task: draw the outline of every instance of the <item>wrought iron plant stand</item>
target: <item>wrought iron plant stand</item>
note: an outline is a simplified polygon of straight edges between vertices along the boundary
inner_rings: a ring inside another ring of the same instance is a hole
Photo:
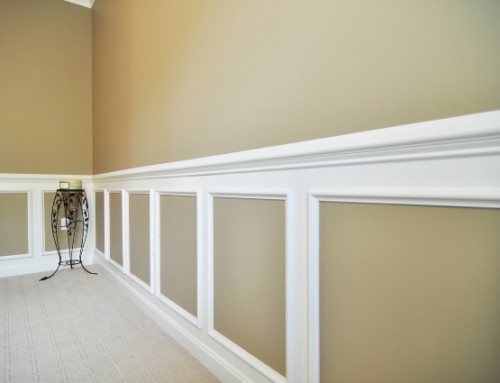
[[[74,265],[80,264],[87,273],[97,275],[97,273],[93,273],[86,269],[82,262],[82,255],[87,237],[89,222],[89,215],[88,202],[85,190],[81,189],[57,189],[53,202],[51,216],[51,223],[52,233],[59,258],[59,261],[56,270],[50,276],[46,276],[40,279],[40,281],[46,280],[55,275],[61,266],[69,266],[73,269]],[[59,213],[61,205],[63,203],[66,222],[69,260],[62,260],[61,252],[59,243],[58,232]],[[73,250],[78,227],[81,226],[82,234],[82,239],[78,259],[73,259]]]

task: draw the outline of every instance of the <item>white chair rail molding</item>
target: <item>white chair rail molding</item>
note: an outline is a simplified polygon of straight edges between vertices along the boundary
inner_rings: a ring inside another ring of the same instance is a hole
[[[8,246],[0,246],[0,277],[49,270],[55,265],[57,256],[47,242],[47,206],[60,178],[82,179],[89,199],[91,226],[84,254],[84,264],[94,261],[102,265],[145,312],[224,382],[288,382],[292,383],[377,382],[412,382],[411,377],[424,372],[430,381],[499,381],[498,362],[500,355],[498,296],[500,291],[500,111],[489,112],[198,159],[156,165],[91,176],[60,176],[0,175],[0,215],[12,217],[1,221],[0,244],[18,233]]]

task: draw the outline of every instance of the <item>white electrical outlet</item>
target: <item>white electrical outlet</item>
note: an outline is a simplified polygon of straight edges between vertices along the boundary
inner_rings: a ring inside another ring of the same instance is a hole
[[[66,218],[61,218],[61,230],[63,231],[67,231],[68,229],[68,219]]]

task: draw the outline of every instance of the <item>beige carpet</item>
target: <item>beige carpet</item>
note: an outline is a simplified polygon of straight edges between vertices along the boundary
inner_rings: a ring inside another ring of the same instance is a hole
[[[122,289],[115,285],[110,276],[99,266],[89,266],[90,270],[100,272],[97,276],[85,273],[80,267],[73,270],[65,268],[49,280],[38,282],[46,273],[4,278],[0,278],[0,382],[37,382],[181,382],[191,383],[219,381],[193,357],[163,331],[128,299]]]

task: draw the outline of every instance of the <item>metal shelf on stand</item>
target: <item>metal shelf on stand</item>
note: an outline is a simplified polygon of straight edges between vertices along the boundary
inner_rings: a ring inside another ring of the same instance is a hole
[[[73,270],[73,266],[80,264],[87,273],[97,275],[97,273],[93,273],[86,269],[82,262],[82,256],[88,232],[89,220],[88,200],[84,189],[57,189],[52,206],[51,219],[51,223],[52,233],[59,260],[56,270],[50,276],[46,276],[40,279],[40,281],[46,280],[55,275],[61,266],[70,266]],[[66,223],[68,246],[69,260],[62,260],[57,227],[58,226],[61,203],[64,207],[64,212]],[[73,252],[77,231],[82,229],[82,239],[78,259],[73,259]]]

